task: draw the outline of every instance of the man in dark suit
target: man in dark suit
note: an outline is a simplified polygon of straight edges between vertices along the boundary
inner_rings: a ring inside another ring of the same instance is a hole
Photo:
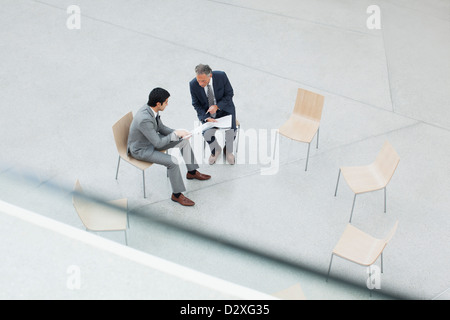
[[[233,102],[233,98],[234,92],[226,73],[222,71],[214,71],[207,65],[200,64],[195,67],[196,78],[190,80],[190,91],[192,100],[192,104],[196,110],[198,119],[203,123],[208,122],[214,122],[219,118],[229,115],[232,115],[232,124],[230,129],[225,131],[225,146],[223,151],[226,155],[227,162],[230,164],[235,164],[235,158],[233,154],[233,145],[236,134],[236,115],[235,106]],[[221,153],[222,149],[218,143],[215,136],[216,128],[212,127],[204,132],[203,135],[211,150],[211,155],[209,159],[209,164],[214,164]]]
[[[147,104],[141,107],[133,118],[130,128],[128,140],[128,151],[131,156],[136,159],[163,165],[167,167],[169,179],[171,183],[173,193],[171,199],[185,206],[191,206],[196,204],[182,194],[186,189],[180,172],[179,165],[176,158],[161,151],[175,147],[179,148],[186,164],[187,172],[186,179],[209,180],[211,177],[196,171],[199,167],[196,161],[188,139],[190,133],[184,130],[174,130],[164,125],[159,114],[167,107],[170,94],[165,89],[159,88],[155,88],[150,92]]]

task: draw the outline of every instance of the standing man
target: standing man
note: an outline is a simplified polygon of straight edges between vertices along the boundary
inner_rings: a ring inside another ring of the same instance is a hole
[[[140,108],[134,117],[130,126],[130,130],[128,140],[128,151],[131,156],[139,160],[150,162],[167,166],[169,179],[171,183],[173,193],[171,199],[179,203],[184,206],[193,206],[195,203],[182,194],[186,189],[180,171],[178,163],[176,158],[160,151],[175,147],[180,148],[181,153],[185,161],[188,172],[186,178],[188,179],[209,180],[211,177],[196,171],[199,167],[196,161],[188,139],[182,139],[190,134],[184,130],[175,130],[168,127],[163,124],[159,114],[162,111],[166,108],[168,104],[169,92],[161,88],[155,88],[150,92],[147,105]]]
[[[225,146],[223,151],[226,155],[227,162],[230,164],[235,164],[235,158],[233,154],[233,145],[236,134],[236,116],[235,107],[232,99],[234,94],[233,89],[225,72],[221,71],[214,71],[207,65],[200,64],[195,67],[196,78],[190,81],[190,91],[193,105],[197,113],[198,118],[202,123],[209,122],[214,122],[219,118],[232,114],[232,124],[231,129],[225,131]],[[209,159],[210,166],[215,163],[222,150],[215,137],[216,128],[213,127],[202,133],[211,150],[211,155]]]

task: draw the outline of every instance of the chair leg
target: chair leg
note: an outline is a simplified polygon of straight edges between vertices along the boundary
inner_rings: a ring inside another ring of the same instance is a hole
[[[316,149],[318,149],[319,141],[319,128],[318,128],[317,132],[317,136],[316,139],[317,137],[316,145]]]
[[[334,197],[335,196],[336,198],[338,187],[340,177],[341,169],[339,169],[339,171],[336,185]]]
[[[356,197],[357,193],[356,195],[355,193],[352,207],[350,218],[349,221],[350,224],[351,222],[353,213]]]
[[[117,180],[118,176],[119,168],[121,157],[119,156],[117,167],[116,171],[116,175],[115,179]]]
[[[125,243],[128,247],[127,233],[126,230],[124,230],[125,242]]]
[[[381,254],[381,273],[383,273],[383,251]]]
[[[225,131],[221,131],[223,132],[223,145],[225,149],[226,146],[226,136]],[[226,162],[226,155],[224,151],[222,154],[223,163],[225,164]],[[233,153],[233,150],[230,151]],[[233,144],[234,146],[234,141]]]
[[[240,127],[239,125],[237,129],[236,146],[235,156],[236,158],[236,162],[237,164],[237,159],[239,147],[239,143],[240,131]]]
[[[327,283],[328,281],[331,268],[331,266],[334,254],[332,252],[330,262],[327,275],[326,280]]]
[[[146,171],[142,170],[143,176],[143,186],[144,198],[146,198],[145,185],[145,172]]]
[[[126,216],[127,224],[127,228],[129,228],[129,219],[128,208],[128,204],[127,202]]]
[[[308,162],[309,158],[310,144],[309,142],[308,144],[307,159],[306,160],[305,171],[307,171]]]
[[[206,142],[203,137],[203,141],[202,156],[202,162],[204,161],[205,155]]]

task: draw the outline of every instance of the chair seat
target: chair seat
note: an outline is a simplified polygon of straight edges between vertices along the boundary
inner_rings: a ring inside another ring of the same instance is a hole
[[[125,230],[127,227],[127,216],[126,212],[127,204],[127,199],[120,199],[108,202],[113,206],[117,206],[117,208],[111,207],[100,203],[90,202],[86,202],[83,211],[90,214],[85,214],[84,215],[82,211],[80,214],[83,218],[83,222],[87,229],[94,231],[114,231]]]
[[[127,154],[122,153],[120,156],[123,159],[136,167],[142,170],[145,170],[151,166],[152,166],[153,163],[139,160],[132,157]]]
[[[352,191],[356,194],[358,194],[378,190],[384,188],[386,185],[380,175],[378,171],[374,165],[369,165],[367,166],[341,167],[342,174]]]
[[[279,133],[291,139],[302,142],[310,143],[314,137],[319,127],[319,122],[305,117],[300,116],[296,114],[292,114],[288,120],[279,128]]]
[[[341,257],[361,265],[368,266],[373,264],[384,249],[386,242],[384,239],[377,239],[367,234],[353,226],[348,224],[343,234],[333,250],[333,253]]]
[[[305,296],[301,287],[300,284],[296,284],[292,286],[283,290],[277,292],[272,295],[276,297],[285,300],[306,300]]]

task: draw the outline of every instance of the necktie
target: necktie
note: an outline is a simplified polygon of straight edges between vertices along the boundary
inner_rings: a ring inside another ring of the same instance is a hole
[[[207,92],[208,102],[209,106],[214,105],[214,95],[210,85],[209,83],[207,86]]]
[[[207,87],[207,94],[208,102],[209,106],[215,105],[214,104],[214,94],[211,88],[210,84],[208,84]],[[215,118],[216,114],[215,114],[211,117]]]
[[[157,124],[159,127],[159,124],[160,116],[158,115],[157,114],[156,119]]]

